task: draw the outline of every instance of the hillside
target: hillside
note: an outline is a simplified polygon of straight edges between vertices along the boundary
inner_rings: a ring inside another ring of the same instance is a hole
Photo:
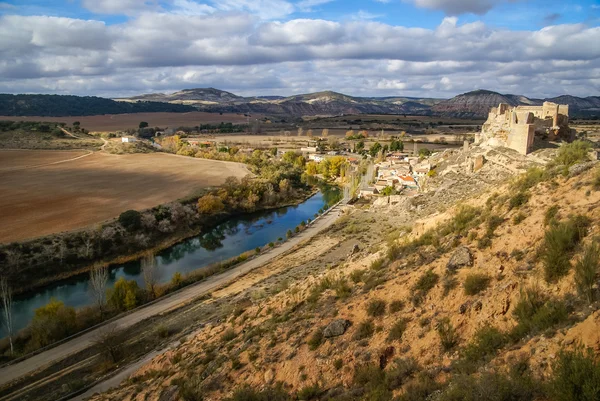
[[[119,102],[109,99],[88,96],[84,97],[68,95],[20,95],[0,94],[0,115],[7,116],[37,116],[52,117],[75,116],[84,116],[108,114],[120,114],[150,112],[183,112],[196,111],[194,107],[158,102]]]
[[[510,178],[533,162],[510,151],[473,149],[469,153],[445,152],[438,164],[438,174],[427,183],[428,192],[411,199],[396,197],[370,205],[349,206],[335,226],[291,254],[214,293],[201,304],[206,308],[219,308],[222,314],[183,336],[173,347],[144,365],[123,386],[92,398],[96,400],[329,400],[429,400],[446,401],[599,399],[600,364],[576,347],[586,347],[596,357],[600,345],[597,279],[598,251],[592,244],[600,233],[600,172],[597,165],[581,164],[563,176],[564,167],[530,170],[515,181]],[[464,166],[483,153],[487,161],[479,171],[466,173]],[[587,399],[577,396],[586,387]],[[588,267],[594,274],[580,275]]]

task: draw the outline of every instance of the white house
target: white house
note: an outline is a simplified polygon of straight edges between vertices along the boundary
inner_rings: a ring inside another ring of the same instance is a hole
[[[125,136],[127,137],[122,137],[122,143],[129,143],[136,142],[137,140],[136,138],[129,136]]]

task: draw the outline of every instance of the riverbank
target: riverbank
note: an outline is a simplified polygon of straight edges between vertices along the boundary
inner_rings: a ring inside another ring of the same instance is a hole
[[[117,327],[121,330],[126,330],[131,327],[155,316],[184,316],[173,312],[223,286],[234,281],[255,269],[289,254],[301,244],[328,228],[336,221],[339,215],[339,210],[335,207],[321,218],[310,224],[308,228],[281,245],[259,255],[252,260],[238,265],[221,274],[212,276],[203,281],[182,289],[149,305],[144,306],[112,321],[111,326]],[[0,384],[3,388],[3,393],[11,393],[18,388],[22,388],[26,383],[14,384],[12,390],[5,386],[10,382],[21,377],[28,376],[40,368],[46,366],[49,370],[51,364],[70,356],[80,355],[74,360],[67,363],[79,364],[81,360],[77,358],[83,358],[89,362],[96,353],[82,352],[88,348],[98,347],[97,339],[103,334],[102,327],[98,327],[61,344],[57,346],[14,364],[0,368]],[[39,377],[43,384],[48,384],[47,375],[43,374]],[[70,371],[70,366],[65,362],[64,368]],[[99,375],[93,374],[96,381]],[[102,352],[99,348],[94,352]]]

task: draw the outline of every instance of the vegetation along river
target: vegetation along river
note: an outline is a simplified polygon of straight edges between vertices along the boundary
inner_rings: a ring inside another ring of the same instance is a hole
[[[303,221],[314,218],[319,209],[325,209],[338,201],[340,197],[339,188],[328,187],[317,193],[301,204],[237,217],[219,225],[207,233],[189,238],[162,251],[155,256],[159,275],[159,283],[169,282],[175,272],[187,273],[200,268],[235,257],[243,253],[276,241],[280,238],[286,238],[286,231],[292,230]],[[89,276],[86,274],[59,281],[33,292],[23,294],[15,298],[13,305],[14,330],[19,330],[27,326],[33,317],[36,309],[48,303],[52,298],[62,301],[67,305],[77,308],[90,305],[92,300],[89,284]],[[139,261],[137,261],[111,267],[107,287],[111,288],[120,277],[136,280],[140,286],[144,285]],[[0,339],[7,335],[3,326],[0,330]]]

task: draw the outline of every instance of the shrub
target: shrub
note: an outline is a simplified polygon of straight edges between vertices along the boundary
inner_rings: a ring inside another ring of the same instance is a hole
[[[339,359],[334,360],[333,365],[336,370],[340,370],[343,366],[343,360],[341,358],[337,358]]]
[[[544,224],[545,226],[550,225],[552,221],[553,222],[559,211],[559,206],[557,205],[553,205],[547,209],[544,215]]]
[[[292,231],[288,229],[286,233],[286,237],[289,238],[291,238],[293,235]]]
[[[120,214],[118,220],[123,227],[129,231],[134,231],[141,228],[142,222],[142,217],[141,213],[135,210],[129,210]]]
[[[365,270],[359,269],[358,270],[354,270],[350,275],[351,280],[355,283],[358,283],[362,281],[365,274]]]
[[[509,210],[520,207],[528,202],[530,195],[528,192],[521,191],[516,194],[509,199]]]
[[[368,315],[372,317],[380,317],[384,315],[385,315],[387,305],[385,301],[380,299],[372,299],[367,305],[366,310]]]
[[[505,344],[507,339],[506,335],[495,328],[491,326],[485,326],[478,330],[475,334],[471,342],[465,347],[461,353],[461,358],[457,364],[457,368],[464,373],[473,373],[477,365],[482,362],[488,362],[496,353],[498,349],[502,348]]]
[[[380,270],[385,267],[385,262],[386,262],[384,258],[378,258],[371,263],[370,268],[371,269],[376,271]]]
[[[470,273],[466,278],[463,284],[464,291],[466,295],[475,295],[486,289],[488,286],[490,281],[490,277],[485,274],[481,273]]]
[[[323,333],[321,329],[318,329],[311,335],[307,342],[308,345],[310,350],[316,350],[323,342],[324,338]]]
[[[443,296],[447,296],[450,292],[452,290],[458,285],[458,281],[456,277],[455,276],[451,274],[446,274],[442,280]]]
[[[539,291],[533,288],[529,288],[521,292],[519,301],[515,306],[513,313],[518,323],[516,327],[511,331],[510,336],[513,340],[517,340],[528,334],[533,334],[545,330],[563,322],[568,319],[568,311],[564,302],[549,298]]]
[[[600,363],[595,359],[593,351],[589,350],[585,351],[579,349],[574,351],[563,351],[559,353],[558,358],[553,367],[553,377],[548,388],[549,397],[556,400],[575,401],[590,401],[600,399]]]
[[[397,401],[420,401],[432,399],[431,395],[439,391],[441,386],[430,376],[424,373],[422,373],[416,377],[418,378],[407,385],[404,393],[395,399]]]
[[[372,337],[372,334],[373,336],[375,330],[374,325],[372,320],[369,320],[362,322],[358,325],[353,337],[354,340],[360,340]]]
[[[578,293],[587,301],[591,303],[596,299],[597,291],[595,287],[597,280],[598,271],[600,267],[600,248],[597,243],[593,242],[584,248],[582,257],[580,257],[575,266],[575,281]]]
[[[352,292],[352,289],[348,283],[345,278],[340,278],[333,283],[333,288],[338,299],[344,299],[348,297]]]
[[[408,379],[412,377],[418,372],[420,368],[416,360],[412,358],[399,358],[395,359],[392,365],[386,373],[385,382],[388,389],[393,390],[401,387]]]
[[[426,293],[434,287],[437,283],[439,279],[439,276],[431,270],[426,271],[419,279],[413,288],[414,290],[421,291]]]
[[[479,208],[466,205],[461,205],[457,212],[450,222],[449,221],[448,226],[444,231],[450,231],[446,233],[452,232],[458,234],[466,234],[467,231],[474,226],[478,218],[481,214],[481,209]]]
[[[297,395],[297,399],[300,400],[309,400],[318,399],[318,397],[322,392],[323,391],[319,386],[318,384],[312,384],[314,385],[309,385],[304,387],[298,391]]]
[[[394,323],[389,332],[387,339],[391,341],[400,341],[407,327],[408,320],[403,318]]]
[[[187,380],[182,380],[179,391],[179,395],[183,401],[203,401],[204,398],[199,378],[195,377]]]
[[[487,223],[487,230],[488,232],[493,234],[496,229],[504,222],[504,218],[500,216],[496,215],[492,215],[488,218]]]
[[[541,257],[544,265],[545,279],[549,282],[555,282],[560,278],[567,274],[571,266],[570,261],[572,253],[577,245],[586,234],[589,220],[586,216],[571,216],[568,221],[559,223],[550,227],[545,233],[544,240],[541,250]]]
[[[223,334],[222,333],[221,340],[224,342],[228,342],[236,338],[237,336],[233,328],[227,328]]]
[[[172,277],[171,281],[171,285],[175,288],[179,288],[183,282],[183,278],[180,272],[175,272]]]
[[[244,386],[235,390],[232,397],[225,399],[228,401],[291,401],[292,397],[286,392],[282,384],[280,383],[272,387],[268,387],[260,391],[254,389],[247,385]]]
[[[558,150],[557,155],[554,162],[558,165],[563,165],[569,167],[579,162],[584,161],[588,159],[588,152],[590,148],[590,144],[587,142],[578,140],[569,144],[565,144],[561,146]]]
[[[200,214],[215,214],[221,212],[225,209],[225,205],[224,205],[222,200],[217,196],[212,194],[208,194],[198,199],[197,205],[197,209]]]
[[[527,216],[526,215],[522,213],[517,213],[513,218],[513,223],[516,225],[520,224],[521,222],[525,220]]]
[[[521,192],[525,191],[531,188],[547,178],[547,175],[544,169],[536,167],[527,170],[527,172],[522,175],[517,179],[513,185],[516,191]]]
[[[395,300],[391,302],[390,305],[389,309],[391,313],[395,313],[403,309],[404,307],[404,302],[400,300]]]
[[[71,307],[65,306],[63,302],[52,298],[49,303],[35,310],[34,316],[30,325],[31,330],[32,342],[36,347],[43,347],[60,340],[75,332],[77,328],[76,311]]]
[[[447,352],[453,349],[458,343],[458,336],[456,332],[451,323],[449,318],[443,318],[437,325],[436,330],[440,338],[442,349]]]
[[[120,277],[115,284],[113,288],[107,291],[107,300],[109,305],[117,311],[123,311],[130,310],[136,307],[141,297],[141,290],[135,280],[126,281],[124,277]]]

